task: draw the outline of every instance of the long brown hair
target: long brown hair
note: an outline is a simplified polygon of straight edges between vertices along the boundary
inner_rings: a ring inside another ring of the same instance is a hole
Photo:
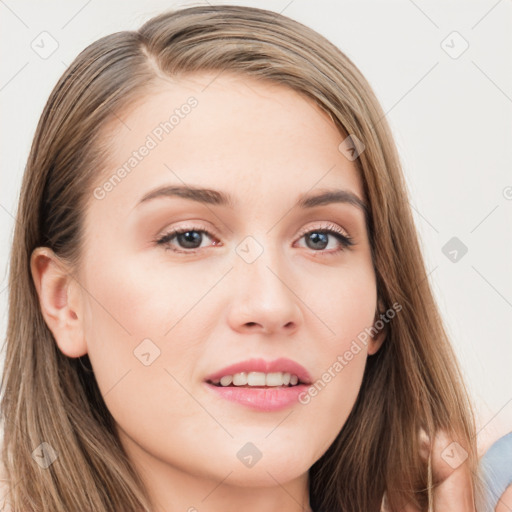
[[[385,310],[396,302],[403,308],[390,324],[384,345],[368,359],[360,393],[347,421],[329,449],[310,469],[310,501],[314,511],[378,511],[384,491],[391,510],[398,510],[408,501],[422,510],[432,507],[432,475],[430,461],[421,458],[418,433],[422,428],[432,440],[443,429],[466,450],[475,489],[478,485],[474,418],[469,399],[431,291],[419,245],[397,152],[384,113],[364,76],[338,48],[310,28],[277,13],[255,8],[219,5],[191,7],[161,14],[145,23],[138,31],[123,31],[99,39],[82,51],[61,77],[50,96],[39,121],[24,174],[12,248],[9,281],[9,310],[5,367],[2,379],[1,417],[4,425],[3,460],[10,484],[13,511],[151,511],[150,499],[115,433],[114,422],[101,396],[88,357],[70,358],[62,354],[44,320],[30,271],[30,255],[37,246],[49,246],[57,255],[78,269],[83,247],[83,220],[93,185],[108,159],[108,125],[118,114],[149,94],[156,77],[178,77],[195,71],[232,72],[285,85],[315,101],[330,116],[342,136],[356,136],[366,147],[355,161],[369,206],[368,228],[379,299]],[[31,455],[46,442],[58,453],[58,460],[43,471]]]

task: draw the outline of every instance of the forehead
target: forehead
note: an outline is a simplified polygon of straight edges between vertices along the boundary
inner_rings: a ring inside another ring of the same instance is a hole
[[[329,116],[312,100],[284,85],[226,73],[201,73],[166,81],[162,80],[150,88],[133,106],[112,119],[108,144],[110,148],[106,168],[96,182],[96,186],[108,185],[107,202],[130,211],[145,193],[156,187],[168,184],[192,184],[225,191],[244,202],[250,197],[258,197],[260,202],[282,200],[283,193],[294,198],[317,188],[338,188],[349,189],[362,198],[363,193],[357,168],[337,149],[343,138]]]

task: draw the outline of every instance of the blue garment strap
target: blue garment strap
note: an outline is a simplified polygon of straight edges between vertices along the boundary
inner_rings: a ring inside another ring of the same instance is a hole
[[[510,433],[498,439],[486,452],[480,460],[479,464],[482,470],[482,475],[485,481],[487,492],[487,503],[490,510],[494,510],[501,496],[509,485],[512,485],[512,431]]]

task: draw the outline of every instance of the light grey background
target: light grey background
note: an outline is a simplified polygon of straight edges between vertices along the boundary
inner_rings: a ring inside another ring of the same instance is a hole
[[[512,27],[512,3],[506,0],[460,2],[396,0],[372,1],[284,0],[280,1],[224,2],[272,9],[304,23],[326,36],[350,57],[369,80],[383,106],[397,142],[411,196],[411,203],[434,290],[478,411],[479,444],[483,446],[512,429]],[[136,29],[151,16],[174,6],[198,5],[202,2],[80,0],[35,2],[0,0],[0,38],[1,42],[0,101],[2,116],[0,141],[1,167],[0,207],[1,242],[0,259],[0,327],[4,341],[7,321],[7,281],[8,259],[21,178],[38,118],[55,82],[78,53],[102,35],[126,29]],[[443,254],[443,246],[455,236],[469,249],[456,263],[449,259],[450,245]]]

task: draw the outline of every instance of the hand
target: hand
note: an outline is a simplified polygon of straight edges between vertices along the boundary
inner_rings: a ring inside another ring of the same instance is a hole
[[[433,493],[434,507],[434,512],[476,512],[470,468],[465,462],[466,453],[460,445],[454,444],[451,448],[447,449],[454,441],[443,431],[437,434],[433,445],[432,458],[433,480],[437,484]],[[422,456],[426,459],[428,458],[429,440],[424,430],[421,434],[422,450]]]
[[[468,465],[464,461],[465,453],[460,445],[454,445],[451,449],[446,450],[453,442],[445,432],[439,432],[435,439],[432,454],[433,481],[436,485],[433,494],[433,512],[476,512],[471,475]],[[427,461],[430,445],[428,437],[423,430],[420,434],[421,450],[420,454]],[[400,512],[423,512],[409,503],[402,508]],[[390,509],[383,507],[381,512],[386,512]]]
[[[456,445],[454,451],[460,450],[459,455],[459,459],[453,463],[447,463],[450,452],[445,452],[443,458],[441,455],[446,448],[453,442],[443,431],[435,440],[433,454],[433,466],[434,480],[440,482],[434,492],[434,510],[457,512],[460,511],[474,512],[476,510],[473,492],[472,477],[468,464],[461,460],[460,452],[465,453],[462,447]]]

